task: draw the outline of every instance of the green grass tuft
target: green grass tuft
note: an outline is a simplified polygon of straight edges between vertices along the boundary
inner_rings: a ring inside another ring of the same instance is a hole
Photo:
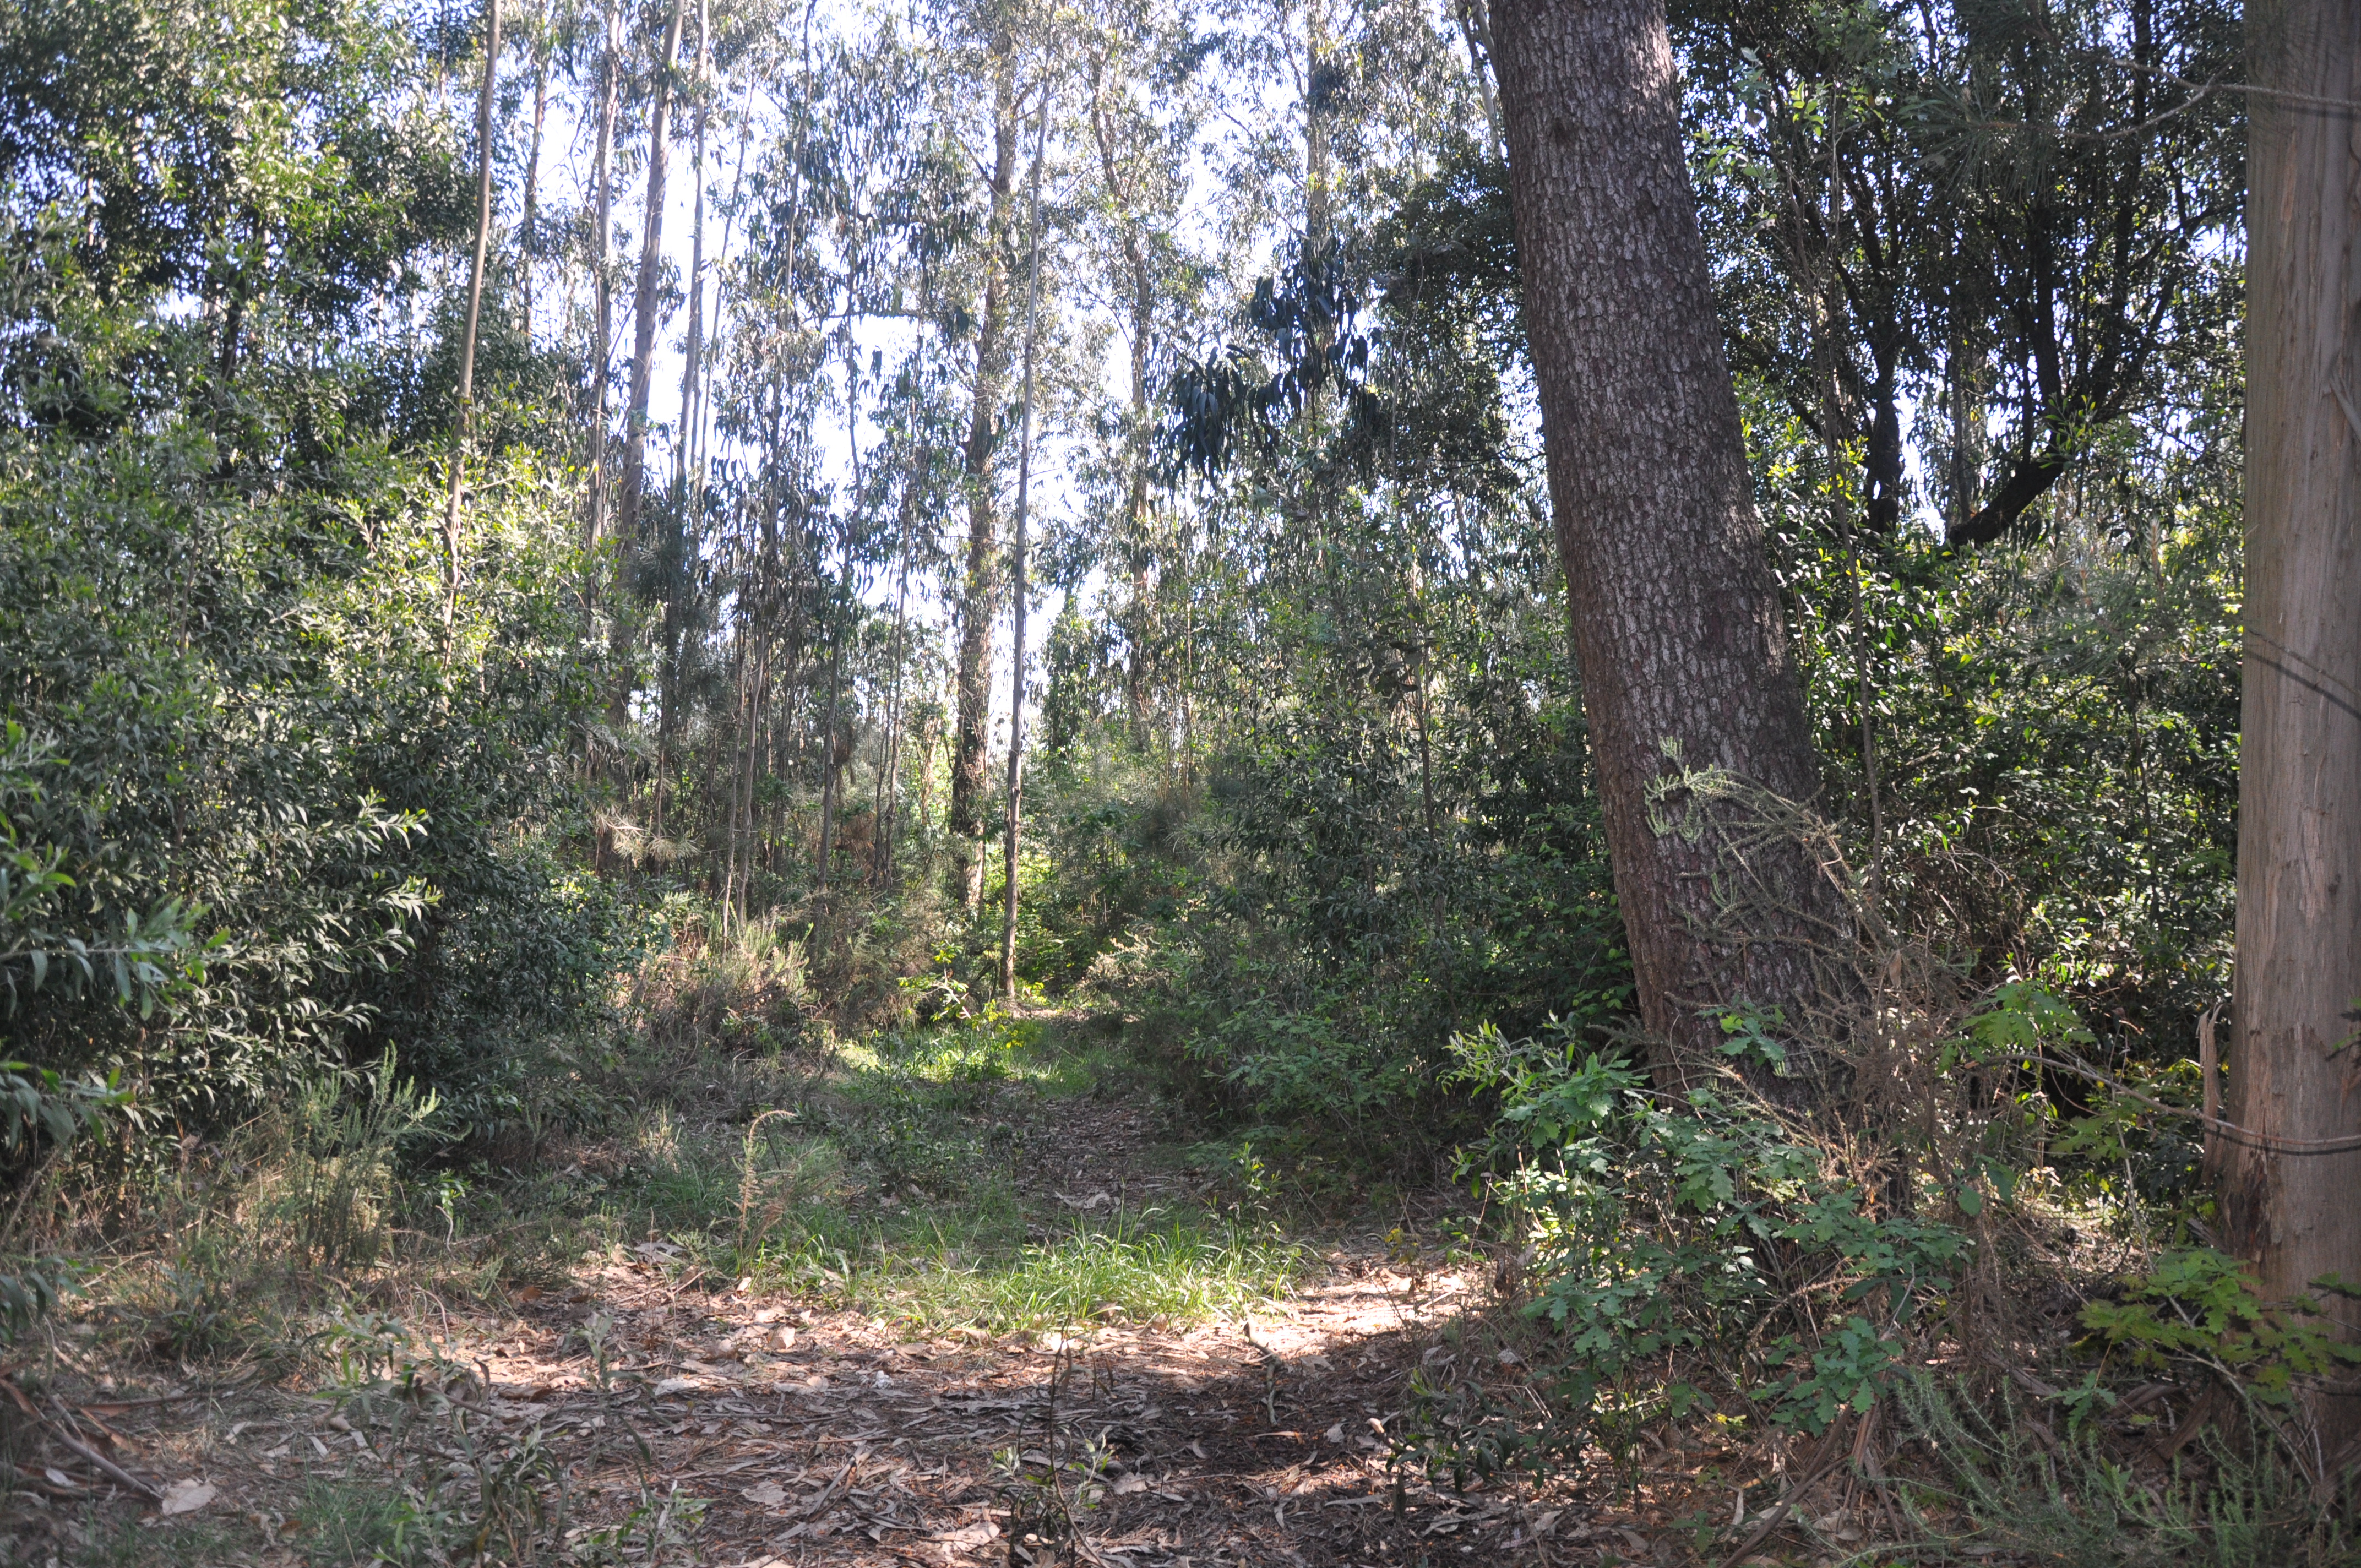
[[[1193,1322],[1268,1308],[1289,1288],[1309,1260],[1304,1249],[1273,1235],[1194,1216],[1173,1217],[1152,1212],[1102,1228],[1079,1223],[1063,1237],[978,1253],[939,1232],[928,1241],[908,1236],[896,1247],[883,1237],[857,1252],[814,1234],[783,1246],[762,1261],[763,1275],[924,1330],[967,1325],[997,1333],[1071,1327],[1117,1316],[1135,1321]]]

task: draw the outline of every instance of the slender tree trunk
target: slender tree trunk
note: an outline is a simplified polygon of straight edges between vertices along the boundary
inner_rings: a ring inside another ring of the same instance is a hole
[[[491,218],[493,163],[493,118],[500,40],[500,0],[486,0],[484,65],[478,115],[479,165],[478,203],[457,394],[457,413],[443,532],[447,564],[442,615],[445,658],[449,658],[462,571],[460,528],[465,467],[472,438],[472,378]]]
[[[751,80],[741,93],[739,143],[729,203],[724,212],[720,242],[714,265],[716,276],[711,330],[719,330],[722,324],[724,294],[730,246],[742,183],[745,158],[752,137],[751,114],[748,105],[752,88]],[[699,414],[694,458],[695,483],[702,488],[708,470],[709,439],[714,422],[712,389],[715,356],[705,350],[701,339],[699,358],[703,366],[703,379],[697,401]]]
[[[2361,983],[2361,214],[2353,176],[2361,154],[2361,32],[2345,0],[2257,0],[2246,11],[2250,81],[2269,91],[2249,94],[2245,625],[2234,1044],[2228,1058],[2227,1114],[2246,1135],[2224,1139],[2222,1211],[2227,1240],[2254,1263],[2266,1294],[2284,1299],[2329,1272],[2361,1282],[2361,1204],[2353,1200],[2361,1168],[2361,1048],[2351,1045]],[[2361,1432],[2361,1398],[2347,1395],[2314,1400],[2332,1453]]]
[[[521,303],[527,339],[533,334],[535,296],[535,261],[539,248],[538,176],[544,145],[551,48],[549,7],[544,4],[534,24],[533,125],[522,193],[520,257]]]
[[[702,324],[702,280],[705,219],[706,72],[708,51],[708,11],[707,0],[698,0],[696,64],[689,89],[694,97],[692,259],[687,280],[689,313],[681,389],[679,422],[675,432],[674,549],[665,567],[662,664],[659,675],[658,732],[653,813],[653,830],[660,836],[679,714],[681,648],[685,634],[682,593],[701,547],[701,531],[697,524],[699,499],[690,488],[689,449],[694,424]]]
[[[1754,869],[1793,905],[1786,929],[1752,930],[1737,945],[1717,943],[1710,849],[1652,827],[1647,791],[1668,769],[1667,742],[1692,766],[1717,765],[1796,801],[1813,797],[1818,775],[1776,590],[1765,557],[1701,238],[1683,159],[1679,88],[1660,0],[1501,0],[1493,16],[1521,261],[1558,541],[1572,598],[1577,654],[1615,874],[1646,1027],[1669,1047],[1668,1069],[1709,1051],[1721,1034],[1707,1009],[1733,999],[1798,1011],[1814,998],[1817,977],[1797,938],[1843,930],[1843,910],[1800,850],[1765,850]]]
[[[1503,127],[1498,95],[1494,85],[1493,51],[1489,11],[1485,0],[1458,0],[1455,12],[1469,55],[1471,74],[1485,115],[1488,150],[1496,161],[1504,156]]]
[[[850,504],[845,516],[841,574],[846,603],[844,617],[831,641],[829,679],[822,749],[823,783],[822,811],[817,888],[825,894],[832,869],[833,841],[839,795],[839,763],[838,742],[841,675],[845,641],[857,631],[860,600],[853,579],[856,521],[862,503],[862,479],[858,433],[860,378],[857,345],[849,317],[843,330],[848,455],[851,479]]]
[[[1006,782],[1005,882],[1000,960],[1002,997],[1013,1007],[1016,998],[1014,944],[1019,901],[1018,869],[1021,839],[1027,597],[1027,535],[1038,335],[1040,265],[1039,190],[1050,100],[1050,89],[1045,84],[1028,184],[1028,285],[1023,356],[1018,475],[1012,550],[1012,661],[1010,738]]]
[[[891,877],[901,797],[900,778],[906,664],[906,600],[914,530],[926,451],[916,418],[911,421],[911,449],[905,468],[903,494],[897,520],[895,619],[891,659],[892,683],[887,707],[884,762],[878,783],[872,876],[878,884],[887,883]],[[923,396],[927,344],[921,324],[914,352],[917,370],[912,382]]]
[[[616,0],[609,0],[604,14],[604,36],[601,60],[601,97],[595,157],[596,208],[592,256],[595,269],[596,337],[593,346],[595,405],[590,438],[590,502],[586,546],[593,560],[586,570],[585,608],[593,602],[598,574],[595,556],[606,539],[609,485],[608,460],[611,355],[613,347],[611,241],[612,147],[619,96],[619,25]]]
[[[997,534],[994,472],[1000,404],[1010,356],[1005,338],[1005,252],[1017,139],[1013,41],[1004,39],[997,51],[994,84],[994,145],[985,240],[983,307],[978,325],[973,400],[962,458],[970,527],[959,598],[959,642],[955,670],[955,720],[948,822],[959,894],[966,908],[979,907],[983,890],[982,804],[987,785],[992,626],[995,605]]]
[[[1093,67],[1092,124],[1099,155],[1104,195],[1121,215],[1125,281],[1128,284],[1130,398],[1126,458],[1129,470],[1121,548],[1128,568],[1129,598],[1121,625],[1127,649],[1124,681],[1126,720],[1131,744],[1144,750],[1148,744],[1150,650],[1155,620],[1149,569],[1148,506],[1151,446],[1148,375],[1157,306],[1153,273],[1133,181],[1126,177],[1119,153],[1120,135],[1107,99],[1104,60]]]
[[[634,682],[629,666],[633,618],[629,611],[629,579],[635,555],[640,513],[643,498],[653,352],[658,327],[657,310],[667,163],[672,70],[685,20],[686,0],[675,0],[655,61],[653,104],[651,115],[641,255],[634,293],[634,343],[627,411],[624,463],[616,521],[618,592],[610,622],[610,648],[616,666],[609,701],[609,722],[619,732],[629,721],[629,706]]]
[[[695,188],[692,227],[692,256],[687,280],[688,315],[680,399],[680,421],[675,450],[676,482],[686,497],[691,476],[691,454],[697,418],[697,402],[704,326],[703,308],[705,247],[705,178],[708,106],[707,75],[708,57],[709,13],[708,0],[698,0],[697,16],[698,37],[694,75],[693,162]]]
[[[1148,506],[1151,452],[1148,371],[1156,304],[1151,269],[1136,225],[1125,239],[1132,285],[1132,314],[1129,482],[1126,510],[1131,596],[1126,685],[1126,713],[1133,745],[1146,748],[1148,730],[1148,688],[1151,676],[1149,646],[1155,628],[1153,591],[1149,577]]]

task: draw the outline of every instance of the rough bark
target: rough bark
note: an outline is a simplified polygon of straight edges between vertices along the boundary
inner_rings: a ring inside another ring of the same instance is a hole
[[[2361,312],[2361,124],[2350,105],[2361,98],[2361,37],[2346,0],[2260,0],[2248,10],[2251,93],[2249,130],[2246,652],[2244,661],[2234,1045],[2228,1058],[2227,1116],[2245,1132],[2224,1140],[2222,1212],[2227,1240],[2254,1264],[2266,1292],[2285,1299],[2328,1272],[2361,1281],[2360,1147],[2329,1151],[2286,1146],[2351,1140],[2361,1132],[2361,1051],[2349,1046],[2361,984],[2361,363],[2356,363],[2356,312]],[[2322,1400],[2316,1411],[2335,1442],[2361,1436],[2361,1397]]]
[[[959,642],[955,675],[955,726],[947,823],[960,898],[969,909],[980,905],[983,880],[982,806],[986,795],[992,625],[997,596],[997,513],[993,468],[999,440],[999,413],[1011,356],[1006,336],[1006,251],[1018,134],[1012,45],[1004,45],[994,59],[994,150],[985,246],[985,289],[976,343],[973,399],[969,430],[961,453],[970,527],[959,598]]]
[[[1752,496],[1741,431],[1682,149],[1678,87],[1661,0],[1502,0],[1493,14],[1528,327],[1540,398],[1551,493],[1609,840],[1644,1023],[1679,1062],[1719,1041],[1708,1007],[1738,997],[1797,1016],[1816,988],[1814,964],[1795,937],[1843,925],[1839,902],[1796,849],[1784,862],[1753,867],[1792,906],[1731,943],[1716,939],[1710,844],[1653,829],[1646,792],[1670,767],[1664,745],[1675,741],[1689,767],[1717,765],[1791,799],[1809,800],[1818,781],[1799,688]]]

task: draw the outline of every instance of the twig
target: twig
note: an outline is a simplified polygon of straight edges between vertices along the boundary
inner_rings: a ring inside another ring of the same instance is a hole
[[[59,1424],[40,1416],[37,1410],[36,1415],[45,1429],[62,1444],[117,1483],[153,1502],[162,1503],[162,1494],[149,1484],[140,1480],[75,1437]],[[52,1399],[53,1408],[70,1425],[71,1418]]]
[[[2242,1146],[2275,1154],[2314,1156],[2361,1151],[2361,1134],[2323,1140],[2288,1139],[2255,1132],[2203,1112],[2168,1104],[2141,1092],[2076,1058],[2062,1058],[2041,1052],[2010,1052],[2002,1053],[2004,1058],[2033,1062],[2100,1084],[2155,1112],[2198,1122],[2209,1131]]]
[[[102,1399],[78,1407],[85,1412],[99,1412],[116,1414],[137,1409],[158,1407],[208,1397],[240,1386],[247,1378],[240,1378],[210,1389],[192,1389],[177,1394],[128,1399]]]
[[[1720,1568],[1729,1568],[1751,1553],[1782,1524],[1809,1489],[1832,1470],[1846,1453],[1845,1446],[1834,1441],[1834,1433],[1823,1442],[1821,1457],[1789,1488],[1788,1495],[1772,1508],[1744,1541],[1722,1560]]]

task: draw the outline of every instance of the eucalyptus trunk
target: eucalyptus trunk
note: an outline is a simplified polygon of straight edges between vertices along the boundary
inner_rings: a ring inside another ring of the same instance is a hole
[[[609,422],[613,339],[611,244],[612,146],[619,95],[617,0],[608,0],[603,15],[599,111],[595,155],[595,232],[591,254],[595,271],[594,413],[590,433],[590,501],[587,529],[588,554],[594,556],[606,539],[608,524],[609,478]],[[596,565],[586,575],[585,605],[595,596]]]
[[[985,289],[976,343],[973,401],[961,458],[970,526],[958,598],[959,641],[955,670],[955,718],[948,821],[957,892],[966,908],[979,907],[983,888],[983,805],[987,788],[992,625],[996,599],[997,511],[994,478],[999,413],[1010,357],[1006,337],[1005,258],[1018,134],[1012,43],[995,55],[993,157],[983,263]]]
[[[2361,294],[2361,209],[2352,174],[2361,149],[2351,106],[2361,95],[2361,35],[2346,0],[2258,0],[2246,14],[2251,81],[2248,140],[2245,656],[2242,703],[2235,1023],[2224,1134],[2221,1211],[2228,1243],[2253,1262],[2266,1295],[2285,1299],[2331,1272],[2361,1282],[2361,1205],[2353,1201],[2361,1145],[2354,1010],[2361,994],[2361,411],[2355,310]],[[2316,1398],[2330,1453],[2361,1433],[2361,1396]]]
[[[456,425],[448,477],[448,489],[443,532],[447,560],[442,618],[447,660],[461,584],[462,559],[460,532],[465,468],[472,440],[472,381],[492,212],[493,127],[500,27],[500,0],[486,0],[484,61],[478,114],[479,177],[467,306],[458,379]]]
[[[685,0],[675,0],[654,64],[654,97],[651,115],[641,255],[634,294],[634,344],[626,418],[624,462],[616,519],[617,592],[610,624],[610,652],[615,666],[609,697],[609,722],[619,733],[629,721],[629,704],[634,682],[630,660],[634,620],[630,611],[631,585],[645,480],[646,450],[662,256],[662,236],[667,166],[672,71],[685,21]]]
[[[1019,868],[1022,820],[1022,789],[1025,750],[1024,706],[1027,652],[1028,501],[1033,444],[1041,250],[1040,222],[1040,183],[1050,102],[1049,89],[1045,84],[1028,184],[1028,277],[1020,406],[1019,459],[1011,565],[1012,592],[1012,663],[1009,749],[1006,773],[1004,906],[1000,961],[1001,995],[1013,1010],[1016,1001],[1015,946],[1019,904]]]

